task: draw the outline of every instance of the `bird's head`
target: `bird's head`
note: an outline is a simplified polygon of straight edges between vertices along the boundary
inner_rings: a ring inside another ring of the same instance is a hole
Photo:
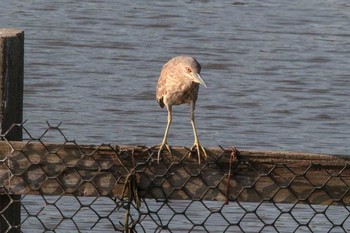
[[[206,87],[207,87],[203,79],[200,74],[201,68],[200,64],[197,61],[197,60],[191,57],[183,57],[181,67],[185,76],[186,77],[187,77],[192,81],[203,85]]]

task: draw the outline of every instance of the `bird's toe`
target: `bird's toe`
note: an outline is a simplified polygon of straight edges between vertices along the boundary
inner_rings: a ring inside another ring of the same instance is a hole
[[[159,164],[161,153],[162,155],[162,151],[166,148],[171,155],[172,151],[171,153],[171,147],[166,143],[162,143],[159,147],[157,159],[157,160]]]
[[[208,156],[205,148],[198,143],[193,143],[195,144],[191,147],[191,151],[193,152],[196,151],[197,153],[198,159],[198,163],[201,164],[201,157],[202,151],[205,158],[208,158]]]

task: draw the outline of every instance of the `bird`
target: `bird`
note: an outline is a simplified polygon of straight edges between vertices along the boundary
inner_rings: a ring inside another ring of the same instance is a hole
[[[172,58],[167,62],[165,63],[161,70],[157,85],[156,95],[156,99],[161,108],[166,107],[168,113],[167,124],[162,142],[159,147],[157,161],[159,162],[162,151],[165,147],[171,154],[171,149],[167,142],[170,125],[172,121],[172,106],[186,103],[190,105],[190,119],[194,136],[194,143],[190,151],[194,151],[196,148],[199,165],[201,162],[201,152],[203,152],[204,156],[208,158],[205,148],[200,145],[195,124],[195,118],[194,114],[196,101],[198,96],[199,86],[201,84],[205,87],[207,87],[205,82],[200,74],[201,66],[197,60],[190,56],[181,55]]]

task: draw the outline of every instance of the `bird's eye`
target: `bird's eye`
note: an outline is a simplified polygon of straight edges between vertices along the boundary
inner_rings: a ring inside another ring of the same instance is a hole
[[[186,67],[186,71],[189,73],[193,72],[192,71],[189,67]]]

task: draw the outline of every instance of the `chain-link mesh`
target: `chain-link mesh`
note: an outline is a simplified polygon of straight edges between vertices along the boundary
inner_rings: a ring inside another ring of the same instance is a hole
[[[156,161],[157,147],[123,147],[108,145],[80,145],[66,138],[60,127],[48,124],[48,128],[37,138],[33,137],[23,124],[12,126],[8,132],[1,136],[4,141],[0,143],[0,190],[2,201],[4,197],[10,200],[6,205],[2,204],[0,212],[2,232],[109,232],[113,231],[136,232],[350,232],[350,192],[350,169],[347,157],[335,156],[302,154],[287,152],[238,151],[234,148],[218,148],[208,149],[209,158],[198,164],[196,156],[187,148],[173,148],[171,153],[164,151],[160,161]],[[14,226],[5,213],[14,204],[20,204],[20,223]],[[6,141],[6,134],[16,127],[21,127],[25,135],[23,142]]]

